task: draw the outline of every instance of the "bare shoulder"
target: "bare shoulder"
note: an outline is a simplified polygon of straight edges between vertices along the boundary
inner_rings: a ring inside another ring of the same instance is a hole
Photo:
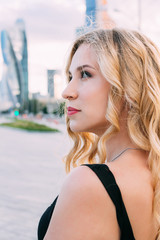
[[[113,166],[109,166],[115,177],[121,191],[122,197],[131,223],[135,238],[138,239],[144,239],[149,240],[154,239],[152,235],[154,231],[153,223],[153,208],[152,210],[153,202],[153,196],[154,196],[152,184],[152,177],[151,173],[146,165],[141,162],[140,164],[137,164],[134,158],[129,163],[124,160],[125,164],[121,164],[120,168],[118,161]]]
[[[119,239],[120,233],[119,228],[116,217],[116,211],[114,206],[110,198],[104,188],[102,184],[96,175],[91,169],[86,166],[80,166],[73,170],[67,177],[64,183],[55,208],[47,233],[44,240],[52,240],[54,235],[54,240],[59,240],[64,239],[68,240],[70,239],[81,240],[79,239],[92,240],[90,239],[100,240]]]

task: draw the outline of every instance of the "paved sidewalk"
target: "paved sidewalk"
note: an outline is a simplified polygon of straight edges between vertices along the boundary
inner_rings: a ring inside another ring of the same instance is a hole
[[[61,124],[62,133],[32,133],[21,130],[0,127],[0,137],[1,141],[0,152],[0,240],[37,240],[37,227],[39,219],[42,213],[55,198],[59,192],[66,175],[64,169],[64,165],[61,158],[67,153],[71,143],[65,131],[65,126]]]

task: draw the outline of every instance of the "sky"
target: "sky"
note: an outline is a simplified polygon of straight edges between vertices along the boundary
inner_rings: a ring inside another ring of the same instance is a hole
[[[0,0],[0,31],[4,29],[11,29],[18,18],[22,18],[24,20],[26,29],[28,44],[29,83],[29,92],[39,92],[42,94],[47,94],[47,69],[63,69],[66,61],[70,46],[75,37],[75,30],[76,28],[84,25],[85,17],[85,0],[9,0]],[[160,46],[159,39],[160,41],[160,0],[108,0],[108,8],[107,10],[109,15],[115,22],[117,26],[126,28],[139,29],[148,36]],[[3,59],[0,50],[0,80],[3,72]]]

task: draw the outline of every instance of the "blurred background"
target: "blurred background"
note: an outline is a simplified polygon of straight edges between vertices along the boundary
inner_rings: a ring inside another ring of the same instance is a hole
[[[5,240],[33,240],[37,239],[36,232],[39,219],[43,212],[59,193],[61,186],[66,176],[62,159],[72,145],[68,138],[65,127],[65,120],[64,111],[65,103],[61,97],[61,93],[66,84],[63,71],[71,43],[79,35],[98,26],[105,28],[121,27],[135,29],[144,33],[154,41],[159,47],[160,43],[160,1],[156,0],[48,0],[0,0],[0,33],[1,37],[0,44],[0,135],[1,142],[0,155],[0,239]]]
[[[50,113],[53,113],[49,102],[53,103],[57,99],[61,99],[61,92],[65,85],[65,78],[61,75],[70,45],[73,40],[82,30],[87,25],[91,25],[86,15],[94,22],[98,23],[101,27],[110,28],[114,26],[118,26],[126,28],[138,29],[145,33],[159,45],[160,31],[160,19],[159,10],[160,2],[157,0],[137,0],[133,1],[129,0],[87,0],[45,0],[45,2],[40,0],[8,0],[0,0],[0,21],[1,41],[0,64],[0,111],[11,111],[15,108],[19,108],[21,113],[37,113],[46,110]],[[33,104],[33,98],[37,105]],[[45,105],[48,109],[42,109]],[[97,24],[93,24],[93,29]]]

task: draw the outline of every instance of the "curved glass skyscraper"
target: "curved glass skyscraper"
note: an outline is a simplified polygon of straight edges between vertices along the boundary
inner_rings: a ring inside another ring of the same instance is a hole
[[[28,101],[28,60],[27,41],[24,23],[22,19],[18,19],[15,24],[14,28],[10,31],[3,30],[1,33],[1,44],[2,52],[4,63],[3,74],[2,79],[0,83],[0,102],[3,104],[0,104],[0,111],[1,111],[17,107],[18,106],[23,109],[27,109]]]

